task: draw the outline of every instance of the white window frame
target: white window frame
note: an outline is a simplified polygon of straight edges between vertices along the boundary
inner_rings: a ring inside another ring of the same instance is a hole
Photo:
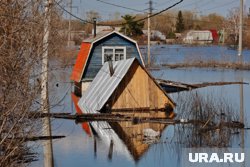
[[[113,51],[113,55],[112,60],[115,61],[115,50],[118,49],[123,49],[124,53],[124,59],[122,60],[126,60],[126,47],[124,46],[103,46],[102,49],[102,64],[104,64],[104,50],[107,49],[112,49]]]

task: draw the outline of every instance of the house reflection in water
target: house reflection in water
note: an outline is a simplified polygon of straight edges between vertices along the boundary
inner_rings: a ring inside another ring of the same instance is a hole
[[[132,121],[114,122],[109,123],[105,121],[101,121],[97,122],[95,121],[93,122],[85,122],[81,123],[82,128],[86,134],[94,138],[94,150],[95,156],[97,156],[98,146],[99,144],[103,144],[110,149],[107,154],[109,159],[112,159],[113,152],[114,153],[118,154],[135,161],[135,162],[139,161],[142,156],[146,153],[150,146],[152,144],[159,141],[162,132],[166,126],[165,124],[151,123],[146,123],[134,124]],[[72,99],[75,105],[75,110],[76,108],[77,113],[82,113],[80,109],[77,105],[78,100],[74,94],[72,94]],[[144,117],[156,116],[155,111],[150,113],[143,113]]]
[[[112,158],[113,153],[115,153],[126,157],[136,162],[142,157],[144,153],[146,153],[152,143],[159,141],[162,132],[165,128],[167,126],[163,124],[151,123],[146,123],[134,124],[133,122],[127,121],[119,122],[115,122],[109,123],[105,121],[100,121],[98,122],[95,121],[91,122],[86,122],[80,123],[85,133],[94,138],[94,148],[95,156],[97,156],[98,146],[99,144],[103,144],[109,148],[107,155],[109,159],[113,159]],[[82,112],[78,106],[78,102],[79,98],[72,93],[72,99],[74,103],[77,113],[82,114]],[[143,113],[139,114],[145,116],[143,117],[159,116],[164,113],[160,112],[161,113],[152,111],[149,113],[147,112]],[[128,115],[132,114],[138,116],[134,111],[126,113]]]
[[[134,125],[130,122],[119,122],[115,123],[109,123],[112,128],[117,134],[122,141],[126,146],[135,161],[138,161],[149,148],[151,144],[156,142],[160,139],[160,135],[166,126],[166,125],[163,124],[147,123],[138,124]]]

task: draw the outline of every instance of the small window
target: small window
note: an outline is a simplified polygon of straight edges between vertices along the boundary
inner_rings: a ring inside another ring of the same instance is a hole
[[[102,64],[110,59],[110,60],[114,61],[125,60],[126,58],[126,47],[108,47],[104,46],[106,47],[102,47]]]

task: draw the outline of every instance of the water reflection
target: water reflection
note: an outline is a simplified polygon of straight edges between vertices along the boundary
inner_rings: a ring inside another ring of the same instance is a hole
[[[73,121],[57,120],[53,120],[53,131],[54,135],[65,135],[68,137],[54,142],[55,159],[56,165],[62,167],[75,166],[97,166],[108,167],[117,166],[122,167],[135,166],[139,167],[166,166],[186,167],[186,164],[182,165],[181,162],[182,149],[185,145],[177,141],[178,134],[173,125],[166,127],[160,126],[155,128],[156,124],[141,124],[135,125],[124,122],[120,123],[113,123],[109,125],[120,141],[120,146],[113,139],[113,145],[110,138],[102,136],[93,135],[93,131],[88,123],[84,123],[76,125]],[[249,71],[222,70],[206,69],[194,69],[164,69],[152,71],[153,77],[189,83],[194,83],[224,81],[239,81],[241,75],[244,82],[250,83]],[[250,116],[250,105],[249,101],[250,97],[250,85],[245,85],[241,87],[237,85],[227,85],[229,86],[209,87],[197,90],[202,95],[214,93],[216,99],[224,97],[242,113],[240,118],[244,118],[246,126],[249,127],[247,120]],[[249,153],[250,140],[248,139],[250,135],[248,130],[243,130],[238,134],[232,135],[232,147],[240,148],[244,152]],[[176,54],[170,46],[166,46],[162,52],[158,47],[159,53],[157,60],[162,61],[177,62],[181,62],[184,56]],[[137,134],[143,134],[143,127],[153,129],[155,132],[159,131],[161,135],[160,141],[156,140],[156,145],[151,142],[145,142],[144,136]],[[55,106],[54,111],[68,112],[71,111],[71,98],[69,94],[64,100],[61,108]],[[60,84],[59,87],[54,89],[53,95],[62,98],[69,85]],[[218,53],[210,53],[217,51],[213,48],[208,50],[207,48],[201,48],[207,56],[212,55],[218,55]],[[184,54],[192,54],[194,47],[190,48],[183,48]],[[70,71],[69,74],[63,74],[64,78],[58,81],[68,82]],[[30,166],[42,166],[42,156],[37,163]],[[178,105],[181,102],[177,100],[178,94],[171,95]],[[245,57],[246,61],[250,61],[249,50]],[[242,166],[249,166],[250,163],[248,158]],[[230,164],[222,164],[225,166],[230,166]],[[76,108],[71,113],[75,113]],[[140,130],[134,128],[138,126]],[[42,155],[42,151],[38,152]],[[182,53],[180,48],[179,53]],[[188,53],[187,49],[191,51]]]
[[[240,92],[239,90],[240,94],[240,121],[244,123],[245,122],[244,115],[244,111],[245,113],[244,108],[244,86],[242,85],[240,85]],[[241,152],[244,153],[245,151],[245,130],[243,129],[241,129],[241,145],[240,143],[241,148]],[[243,162],[241,166],[241,167],[245,167],[245,162]],[[243,76],[240,76],[240,81],[243,81]]]
[[[186,133],[183,129],[178,131],[177,127],[170,128],[171,126],[166,127],[160,124],[145,123],[141,124],[134,124],[130,122],[118,122],[114,123],[100,122],[92,122],[90,123],[82,123],[82,127],[87,135],[91,137],[91,143],[87,153],[85,153],[91,163],[95,164],[97,167],[101,159],[103,160],[100,162],[106,164],[103,166],[115,166],[120,165],[118,161],[123,162],[123,166],[149,166],[153,166],[157,161],[157,166],[165,166],[168,164],[175,166],[181,166],[180,162],[182,158],[182,149],[187,146],[187,140],[193,141],[199,141],[197,147],[201,146],[202,147],[206,146],[202,144],[209,138],[212,139],[209,143],[216,144],[215,142],[224,141],[213,138],[216,134],[223,136],[222,131],[215,131],[215,133],[210,132],[210,137],[203,137],[193,133],[195,138],[191,138],[190,134]],[[215,91],[214,100],[220,99],[222,96],[230,98],[228,100],[237,108],[242,113],[240,118],[244,118],[244,97],[246,96],[244,87],[236,85],[232,85],[228,86],[208,88],[198,90],[201,95],[205,95]],[[236,77],[239,73],[232,72],[234,73],[226,72],[231,75],[226,75],[224,71],[213,71],[203,70],[198,72],[201,73],[195,77],[199,80],[195,82],[201,82],[203,78],[199,76],[204,76],[208,73],[212,75],[213,73],[213,80],[218,80],[223,76],[226,81],[232,81],[232,79],[228,79],[235,77],[235,80],[240,80]],[[244,130],[242,130],[239,135],[232,135],[231,132],[225,136],[230,135],[230,142],[224,146],[232,147],[240,147],[242,151],[246,151],[245,149]],[[148,140],[144,134],[146,129],[151,129],[155,132],[159,132],[161,138],[157,137],[152,140]],[[188,76],[187,74],[196,73],[196,70],[188,71],[175,70],[173,73],[184,74]],[[169,132],[174,134],[172,138],[167,138],[166,136]],[[178,104],[182,103],[175,96],[173,96],[177,101]],[[235,105],[235,99],[237,99],[240,105]],[[86,136],[82,136],[83,142],[86,140]],[[168,76],[175,76],[168,72]],[[244,82],[250,82],[247,78]],[[189,129],[194,129],[192,128],[187,128],[187,133]],[[227,139],[226,137],[222,137],[222,139]],[[179,96],[183,96],[182,92]],[[238,98],[240,94],[242,98]],[[90,159],[91,155],[94,159]],[[185,93],[190,94],[190,91]],[[179,137],[183,140],[178,140]],[[132,161],[136,164],[131,164]],[[240,165],[245,166],[245,163]],[[190,78],[189,80],[186,82],[190,82]],[[250,87],[247,84],[246,87]],[[81,144],[85,145],[87,144],[83,143]],[[78,161],[78,163],[83,161]]]
[[[110,123],[103,121],[97,122],[90,122],[88,123],[91,130],[91,135],[94,139],[94,153],[95,157],[98,156],[99,145],[105,145],[105,148],[108,148],[107,153],[108,160],[112,160],[113,153],[119,154],[131,160],[139,161],[142,156],[146,153],[149,148],[151,144],[159,142],[162,131],[165,129],[166,125],[161,124],[149,123],[134,124],[131,122],[114,122]]]

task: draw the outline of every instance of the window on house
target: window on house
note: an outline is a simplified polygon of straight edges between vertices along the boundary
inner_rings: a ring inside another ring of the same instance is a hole
[[[102,64],[110,59],[113,61],[125,60],[126,58],[126,47],[102,47]]]

